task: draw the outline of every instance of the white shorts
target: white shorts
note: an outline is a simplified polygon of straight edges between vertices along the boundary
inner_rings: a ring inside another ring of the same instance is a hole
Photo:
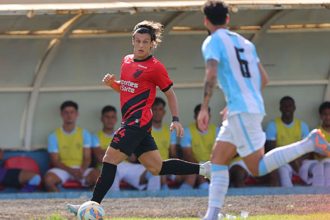
[[[148,183],[146,184],[140,184],[140,179],[142,175],[146,170],[146,169],[142,164],[138,164],[127,162],[124,161],[117,165],[118,181],[119,181],[123,180],[132,186],[139,190],[142,190],[147,189],[145,190],[155,191],[160,189],[160,182],[161,184],[160,176],[153,176],[148,179]]]
[[[310,184],[313,186],[330,186],[330,158],[324,158],[326,159],[318,160],[304,160],[301,167],[299,171],[299,175],[301,179],[305,181],[306,184]]]
[[[64,183],[69,180],[75,180],[75,178],[68,172],[62,169],[58,168],[53,168],[48,171],[49,172],[53,173],[60,178],[62,183]],[[86,179],[85,177],[95,168],[88,168],[84,171],[83,176],[83,177],[80,181],[80,182],[82,185],[83,186],[88,186],[87,182],[86,184]],[[71,167],[74,168],[76,167]]]
[[[132,186],[139,190],[145,189],[146,185],[141,185],[140,183],[140,179],[141,175],[145,172],[146,168],[142,165],[128,162],[121,162],[117,167],[118,177],[119,181],[122,180],[123,180]]]
[[[266,140],[266,136],[262,128],[262,121],[264,116],[259,114],[240,113],[230,116],[223,122],[216,140],[217,141],[229,142],[236,146],[237,152],[241,157],[245,157],[262,148],[263,148]]]

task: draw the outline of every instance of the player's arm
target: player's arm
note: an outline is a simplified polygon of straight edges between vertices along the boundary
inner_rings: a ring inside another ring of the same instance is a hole
[[[177,148],[176,144],[170,144],[169,151],[170,158],[178,158],[177,153]]]
[[[172,115],[172,122],[170,128],[171,132],[174,128],[176,130],[177,136],[178,136],[182,137],[184,132],[183,133],[183,128],[180,122],[179,121],[179,113],[177,99],[173,89],[171,88],[164,92],[164,93],[167,98],[167,103],[168,101],[170,111]]]
[[[58,151],[59,153],[58,141],[55,134],[53,132],[48,138],[48,151],[50,159],[51,166],[57,168],[59,168],[66,171],[72,175],[77,179],[79,179],[82,177],[81,173],[79,169],[75,169],[65,165],[65,164],[61,162]]]
[[[201,131],[206,131],[208,127],[209,116],[208,112],[208,108],[210,100],[211,99],[216,82],[216,78],[218,65],[218,61],[217,61],[213,59],[209,59],[206,63],[205,75],[204,82],[204,93],[202,105],[198,117],[198,126]]]
[[[169,157],[172,158],[178,158],[177,149],[177,137],[174,132],[171,132],[170,135],[169,153]]]
[[[82,173],[83,172],[88,168],[91,163],[91,148],[88,148],[84,147],[83,150],[83,162],[80,168],[81,168]]]
[[[266,87],[267,84],[268,86],[269,81],[269,77],[267,71],[266,71],[261,63],[258,63],[258,67],[262,78],[262,89]]]
[[[50,154],[50,158],[51,166],[53,167],[62,169],[70,173],[71,174],[73,174],[73,169],[70,167],[65,165],[61,162],[59,158],[59,154],[57,153],[50,153],[49,156]]]
[[[197,163],[199,162],[195,159],[195,158],[193,154],[192,147],[188,146],[190,147],[182,147],[183,159],[190,162]]]
[[[59,160],[59,156],[58,153],[50,153],[50,161],[52,166],[56,168],[59,168],[66,171],[76,178],[77,179],[81,179],[82,177],[81,171],[79,169],[75,169],[65,165]]]
[[[273,149],[276,148],[277,144],[277,139],[276,141],[277,135],[277,127],[274,121],[271,121],[267,126],[266,131],[265,129],[266,135],[266,140],[265,147],[265,151],[268,152]]]
[[[98,163],[102,163],[104,155],[105,155],[105,150],[104,150],[99,146],[95,147],[93,147],[92,150],[93,154],[95,157]]]
[[[106,85],[110,87],[117,92],[120,92],[120,80],[116,80],[116,79],[114,74],[109,74],[109,73],[107,74],[103,77],[102,82]]]

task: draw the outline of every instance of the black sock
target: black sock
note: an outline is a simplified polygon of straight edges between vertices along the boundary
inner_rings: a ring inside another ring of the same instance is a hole
[[[199,169],[200,165],[198,164],[185,161],[177,159],[167,159],[169,160],[163,161],[161,170],[159,174],[160,175],[166,175],[171,174],[180,175],[199,174]]]
[[[102,168],[101,175],[99,176],[94,189],[93,194],[91,201],[94,201],[98,203],[101,203],[106,194],[111,187],[114,181],[117,168],[117,165],[114,165],[109,163],[103,162],[103,166]]]

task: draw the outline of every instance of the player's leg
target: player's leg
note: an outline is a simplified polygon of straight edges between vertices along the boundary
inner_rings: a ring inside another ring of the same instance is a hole
[[[200,164],[193,163],[178,159],[170,159],[163,161],[162,160],[160,156],[160,154],[158,150],[152,150],[154,151],[149,151],[142,154],[139,158],[139,160],[146,168],[152,175],[167,175],[171,174],[178,175],[199,174],[208,177],[209,173],[208,167],[210,163],[199,165]]]
[[[161,190],[168,190],[169,188],[167,181],[167,178],[170,176],[164,175],[162,176],[161,177]]]
[[[199,174],[207,177],[209,173],[208,167],[210,163],[205,163],[204,165],[200,165],[196,163],[189,162],[178,159],[170,159],[163,161],[158,150],[155,142],[153,138],[149,132],[140,145],[140,146],[136,148],[135,154],[139,160],[146,168],[152,175],[166,175],[173,174],[178,175]]]
[[[117,166],[118,164],[127,158],[127,155],[122,152],[121,151],[110,146],[107,149],[107,150],[103,159],[103,164],[100,176],[98,178],[94,189],[93,194],[91,201],[94,201],[100,204],[104,197],[111,187],[113,183],[116,176]]]
[[[327,159],[322,163],[324,163],[324,167],[325,181],[325,186],[328,187],[330,186],[330,163],[329,159]]]
[[[313,166],[312,171],[312,186],[316,186],[320,187],[325,186],[325,180],[324,165],[325,164],[320,161]]]
[[[182,178],[184,178],[184,182],[181,184],[180,189],[193,189],[196,184],[197,180],[197,175],[195,174],[191,174],[193,175],[186,175]]]
[[[135,148],[139,145],[146,135],[144,131],[139,128],[132,126],[124,126],[117,130],[114,136],[110,145],[107,150],[103,159],[103,164],[100,176],[98,178],[94,189],[93,194],[91,201],[101,203],[101,202],[111,187],[113,183],[116,176],[117,169],[117,165],[124,160],[134,152]],[[78,209],[79,205],[68,204],[67,207],[71,213],[77,214]]]
[[[298,158],[307,153],[315,151],[320,153],[327,154],[329,148],[329,144],[328,144],[319,130],[313,130],[309,135],[309,136],[301,141],[285,146],[279,147],[270,151],[263,156],[263,152],[257,152],[248,156],[244,158],[244,161],[247,165],[253,175],[260,176],[264,175]],[[259,160],[259,163],[254,162]]]
[[[88,168],[84,171],[83,175],[83,178],[81,182],[83,186],[90,187],[95,185],[97,179],[100,174],[100,173],[99,169],[93,168]]]
[[[26,170],[21,170],[21,171],[19,174],[19,183],[24,186],[23,187],[21,190],[23,192],[32,192],[36,190],[39,185],[41,181],[41,179],[40,175],[34,172]]]
[[[236,187],[244,187],[246,186],[245,181],[249,176],[249,172],[246,166],[242,160],[240,160],[238,161],[233,163],[229,165],[230,182],[231,186]]]
[[[123,173],[122,178],[122,179],[130,185],[139,190],[142,190],[146,188],[147,181],[143,183],[141,181],[141,176],[146,172],[146,168],[143,165],[135,163],[126,162],[122,162],[120,165]]]
[[[312,169],[318,162],[317,160],[313,160],[305,159],[304,161],[303,159],[302,165],[299,170],[299,176],[307,185],[311,185],[312,183]]]
[[[94,188],[92,197],[91,201],[94,201],[100,204],[106,194],[109,190],[114,182],[116,176],[117,166],[119,163],[127,158],[127,155],[116,149],[110,146],[109,146],[106,151],[105,155],[103,159],[103,165],[101,171],[101,173],[97,179],[96,184]],[[81,205],[67,204],[67,207],[69,211],[75,215],[77,215],[78,210],[80,206]]]
[[[56,168],[52,168],[45,174],[44,179],[45,186],[47,191],[50,192],[59,192],[57,185],[65,182],[70,179],[71,175],[66,171],[62,169]]]
[[[292,165],[286,164],[280,167],[279,167],[278,171],[280,179],[281,186],[284,187],[293,187],[292,178],[293,174],[293,170],[291,166]]]
[[[319,130],[313,130],[309,135],[309,136],[301,141],[285,146],[279,147],[270,151],[265,156],[263,147],[265,139],[265,135],[262,129],[261,123],[263,118],[262,115],[242,113],[234,116],[230,118],[231,122],[230,123],[235,125],[236,131],[232,133],[238,138],[243,137],[242,141],[243,150],[237,149],[250,171],[255,176],[262,176],[282,166],[307,153],[314,151],[325,154],[327,154],[330,148],[323,135]]]
[[[120,182],[122,179],[122,173],[120,165],[123,163],[121,163],[117,165],[117,169],[114,181],[110,189],[110,191],[120,191]]]
[[[151,176],[148,180],[147,186],[146,189],[148,191],[157,191],[161,189],[161,180],[160,176]]]
[[[100,177],[98,179],[96,185],[94,189],[92,200],[93,201],[100,203],[112,185],[114,181],[115,176],[117,167],[117,165],[124,160],[133,153],[140,147],[148,133],[143,129],[133,126],[125,126],[117,130],[114,136],[110,145],[107,150],[104,158],[103,159],[103,166]]]
[[[205,190],[209,189],[209,181],[205,178],[201,176],[197,176],[197,183],[198,189],[205,189]]]
[[[209,190],[208,204],[208,208],[206,214],[202,220],[218,220],[218,215],[224,203],[225,196],[227,192],[229,184],[229,172],[228,167],[232,159],[237,154],[236,147],[232,144],[228,142],[221,141],[217,141],[213,148],[211,159],[211,176]]]
[[[216,139],[216,142],[213,148],[211,158],[211,179],[209,190],[208,207],[207,212],[203,219],[204,220],[218,220],[218,215],[224,203],[224,199],[228,189],[229,183],[229,172],[228,167],[232,160],[238,152],[241,155],[248,154],[255,149],[248,148],[243,145],[245,139],[246,139],[241,129],[239,129],[240,126],[238,118],[239,115],[229,116],[223,123]]]
[[[18,188],[23,185],[23,188],[20,190],[23,192],[31,192],[35,191],[37,187],[40,183],[41,179],[40,175],[30,171],[19,169],[8,169],[5,174],[3,179],[1,183],[2,184],[6,186],[12,187],[16,187]]]

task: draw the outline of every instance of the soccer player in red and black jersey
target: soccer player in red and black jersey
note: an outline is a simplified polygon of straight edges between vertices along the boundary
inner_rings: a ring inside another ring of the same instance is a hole
[[[120,80],[116,80],[114,74],[106,74],[103,80],[104,83],[120,93],[120,100],[122,116],[122,126],[116,132],[112,141],[109,146],[103,159],[103,166],[101,174],[98,180],[93,193],[92,201],[100,203],[111,186],[115,177],[117,165],[133,153],[137,156],[138,160],[154,175],[163,175],[174,174],[178,175],[197,174],[207,176],[209,172],[209,163],[201,165],[176,159],[170,159],[163,162],[151,133],[152,121],[152,112],[151,108],[156,96],[156,88],[159,87],[167,98],[170,110],[173,117],[170,127],[171,132],[174,128],[178,136],[183,136],[183,127],[179,121],[177,99],[172,87],[173,83],[169,77],[164,65],[151,54],[153,50],[161,42],[162,24],[149,21],[144,21],[139,23],[134,27],[132,36],[133,54],[128,55],[123,58],[121,68]],[[75,212],[76,207],[68,206],[70,211]]]

